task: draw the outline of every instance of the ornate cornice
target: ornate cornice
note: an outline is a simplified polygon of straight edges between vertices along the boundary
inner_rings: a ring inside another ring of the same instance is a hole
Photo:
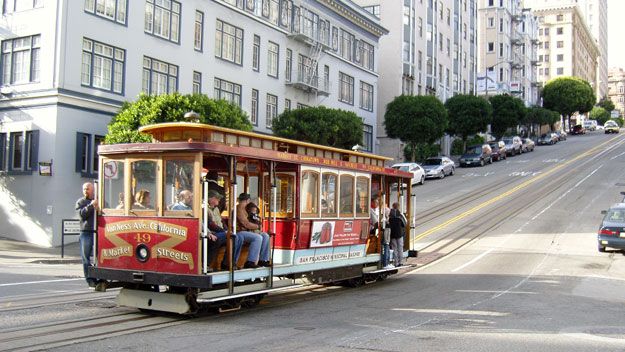
[[[387,29],[383,27],[375,20],[369,17],[373,17],[364,10],[350,1],[338,0],[317,0],[318,3],[325,6],[354,24],[379,38],[380,37],[389,33]]]

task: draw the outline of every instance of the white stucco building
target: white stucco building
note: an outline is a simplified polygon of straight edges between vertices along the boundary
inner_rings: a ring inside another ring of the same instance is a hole
[[[0,236],[46,245],[60,245],[61,219],[75,217],[74,203],[81,195],[81,185],[94,179],[98,173],[96,147],[107,133],[107,125],[124,101],[134,101],[140,92],[151,94],[196,92],[237,102],[249,115],[256,131],[269,133],[272,119],[286,109],[319,105],[353,111],[364,120],[364,151],[375,152],[379,60],[378,39],[387,33],[377,18],[348,0],[132,0],[4,1],[0,37],[2,43],[0,105]],[[51,164],[51,176],[39,172],[40,163]]]

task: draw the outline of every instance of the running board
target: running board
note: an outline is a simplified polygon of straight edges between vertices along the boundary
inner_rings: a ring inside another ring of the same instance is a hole
[[[414,267],[416,265],[410,264],[406,264],[399,266],[385,269],[385,268],[365,272],[365,274],[370,274],[383,273],[388,272],[397,273],[399,269]]]
[[[294,284],[296,285],[282,286],[284,287],[273,288],[261,290],[252,291],[236,294],[211,298],[197,298],[195,302],[202,303],[212,303],[230,299],[252,296],[260,294],[266,294],[278,291],[286,290],[290,289],[297,288],[304,286],[303,284]]]

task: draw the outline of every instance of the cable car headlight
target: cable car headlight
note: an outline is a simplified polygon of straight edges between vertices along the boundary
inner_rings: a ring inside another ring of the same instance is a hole
[[[148,261],[150,257],[150,252],[149,248],[146,244],[140,243],[135,249],[135,256],[139,262],[144,263]]]

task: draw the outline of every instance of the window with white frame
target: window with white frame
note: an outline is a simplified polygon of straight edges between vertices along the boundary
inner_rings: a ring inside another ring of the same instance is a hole
[[[99,158],[97,151],[98,146],[104,142],[105,136],[94,135],[80,132],[77,132],[76,137],[75,171],[81,174],[82,177],[97,177],[97,173],[99,169]]]
[[[250,121],[253,125],[257,126],[258,124],[258,118],[259,98],[259,94],[258,90],[254,89],[252,89],[251,100],[251,112]]]
[[[120,24],[126,24],[127,18],[127,0],[85,0],[84,5],[84,11]],[[42,3],[44,0],[35,0],[35,3]],[[16,2],[25,2],[21,0],[16,0]],[[27,0],[32,3],[34,0]]]
[[[22,11],[43,7],[43,0],[5,0],[4,2],[3,11],[5,14],[10,13]]]
[[[81,79],[81,85],[113,92],[123,94],[124,84],[125,50],[89,39],[83,37],[82,54]]]
[[[34,82],[38,82],[40,78],[40,47],[41,35],[34,35],[20,38],[2,40],[2,85],[29,83]]]
[[[361,46],[362,50],[361,59],[361,65],[365,68],[371,70],[375,69],[374,68],[374,46],[366,42],[362,41],[361,40],[362,45]]]
[[[178,43],[179,42],[180,24],[181,5],[179,2],[171,0],[146,0],[145,20],[144,31],[167,40]]]
[[[193,94],[201,94],[201,86],[202,76],[201,72],[195,71],[193,71],[193,78],[192,76],[193,83],[192,90]]]
[[[232,102],[241,107],[241,85],[235,83],[220,79],[215,76],[214,83],[214,99],[223,99],[227,101]]]
[[[196,10],[195,16],[194,39],[194,49],[198,51],[202,51],[203,49],[203,22],[204,16],[203,12]]]
[[[177,91],[178,75],[178,66],[148,57],[144,56],[143,61],[142,86],[142,91],[147,94],[156,94],[156,95],[173,93]]]
[[[373,111],[373,100],[374,94],[373,85],[360,81],[360,108],[369,111]]]
[[[252,64],[252,70],[259,72],[260,58],[260,38],[258,35],[254,35],[253,42]]]
[[[272,122],[277,116],[278,107],[277,100],[278,102],[278,97],[274,95],[268,94],[267,93],[266,108],[266,127],[268,128],[272,126]]]
[[[285,107],[284,111],[290,111],[291,109],[291,100],[289,99],[285,99]]]
[[[363,143],[364,151],[371,152],[373,152],[373,126],[365,124],[363,124]]]
[[[377,17],[380,18],[380,5],[373,5],[371,6],[367,6],[363,7],[363,9]]]
[[[279,63],[279,45],[272,42],[268,42],[268,58],[267,75],[278,79]]]
[[[292,73],[292,51],[291,49],[287,49],[286,52],[286,64],[285,73],[286,77],[285,78],[287,82],[290,82],[291,81]]]
[[[488,17],[487,22],[487,27],[491,28],[494,27],[494,17]]]
[[[220,20],[217,20],[216,24],[215,47],[215,56],[224,60],[241,65],[242,61],[243,35],[243,29],[231,25]]]
[[[7,146],[6,139],[6,133],[0,133],[0,171],[4,171],[6,168],[6,164],[5,166],[6,160],[6,144]]]
[[[355,36],[350,33],[346,31],[341,29],[341,36],[340,55],[344,58],[350,61],[352,61],[353,57],[353,45],[355,38]]]
[[[340,84],[339,93],[339,101],[344,102],[349,104],[353,104],[354,100],[354,78],[346,74],[339,72],[339,86]]]
[[[34,169],[35,171],[38,160],[38,150],[39,131],[25,131],[9,132],[8,172],[14,174],[31,174]]]

